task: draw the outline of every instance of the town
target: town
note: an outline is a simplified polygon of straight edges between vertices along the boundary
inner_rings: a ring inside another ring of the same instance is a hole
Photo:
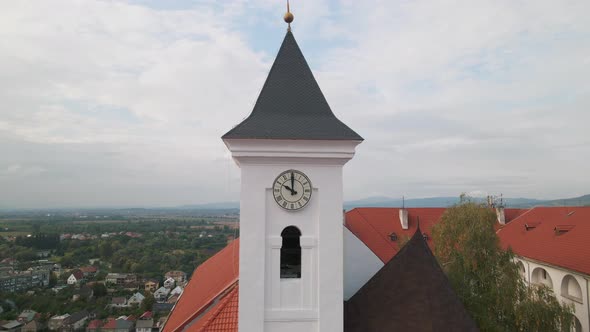
[[[80,213],[75,218],[63,212],[34,215],[20,214],[0,217],[0,330],[15,331],[41,331],[45,330],[76,331],[83,329],[90,331],[150,331],[159,329],[183,291],[194,268],[230,242],[238,235],[237,216],[234,211],[223,211],[215,215],[199,212],[186,215],[179,213],[166,216],[129,215],[125,218],[97,216]]]

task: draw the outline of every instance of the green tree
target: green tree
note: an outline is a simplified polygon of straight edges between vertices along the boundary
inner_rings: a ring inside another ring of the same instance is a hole
[[[141,308],[144,312],[147,311],[151,311],[153,306],[155,302],[155,299],[153,295],[148,293],[147,295],[146,293],[145,299],[142,301]]]
[[[93,295],[96,297],[101,297],[107,295],[107,289],[105,285],[101,283],[96,283],[92,285]]]
[[[560,305],[550,290],[544,287],[528,287],[521,277],[512,252],[501,249],[494,227],[496,220],[494,212],[483,205],[475,203],[461,196],[461,203],[446,210],[438,224],[433,227],[433,238],[436,244],[435,254],[450,280],[456,292],[482,331],[569,331],[573,318],[571,307]]]

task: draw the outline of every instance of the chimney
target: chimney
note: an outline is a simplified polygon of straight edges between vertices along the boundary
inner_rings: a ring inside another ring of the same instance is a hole
[[[406,230],[409,228],[408,221],[408,210],[404,208],[400,209],[399,210],[399,217],[402,228],[402,229]]]
[[[495,211],[496,209],[497,221],[500,223],[498,224],[504,225],[506,224],[505,219],[505,212],[504,207],[500,205],[501,206],[496,207]]]

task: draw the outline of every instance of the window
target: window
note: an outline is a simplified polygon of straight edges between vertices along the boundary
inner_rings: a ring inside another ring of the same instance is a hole
[[[280,278],[301,278],[301,249],[300,242],[301,232],[296,226],[288,226],[281,232],[282,244],[280,258]]]

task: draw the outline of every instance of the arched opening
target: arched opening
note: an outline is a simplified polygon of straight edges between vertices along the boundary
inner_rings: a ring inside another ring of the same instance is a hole
[[[522,261],[517,261],[517,264],[519,272],[522,278],[526,281],[526,270],[524,264],[523,265]]]
[[[577,301],[581,303],[583,299],[582,292],[581,288],[577,280],[571,275],[567,275],[562,279],[561,290],[561,295],[567,298]]]
[[[581,323],[578,318],[574,316],[574,322],[572,327],[572,331],[575,332],[582,332],[582,328]]]
[[[300,242],[301,232],[296,226],[288,226],[281,232],[282,244],[280,258],[280,279],[289,278],[301,278],[301,249]]]
[[[544,269],[540,267],[538,267],[533,270],[533,272],[531,276],[531,280],[532,284],[543,285],[547,287],[552,290],[553,290],[553,285],[552,280],[548,272]]]

